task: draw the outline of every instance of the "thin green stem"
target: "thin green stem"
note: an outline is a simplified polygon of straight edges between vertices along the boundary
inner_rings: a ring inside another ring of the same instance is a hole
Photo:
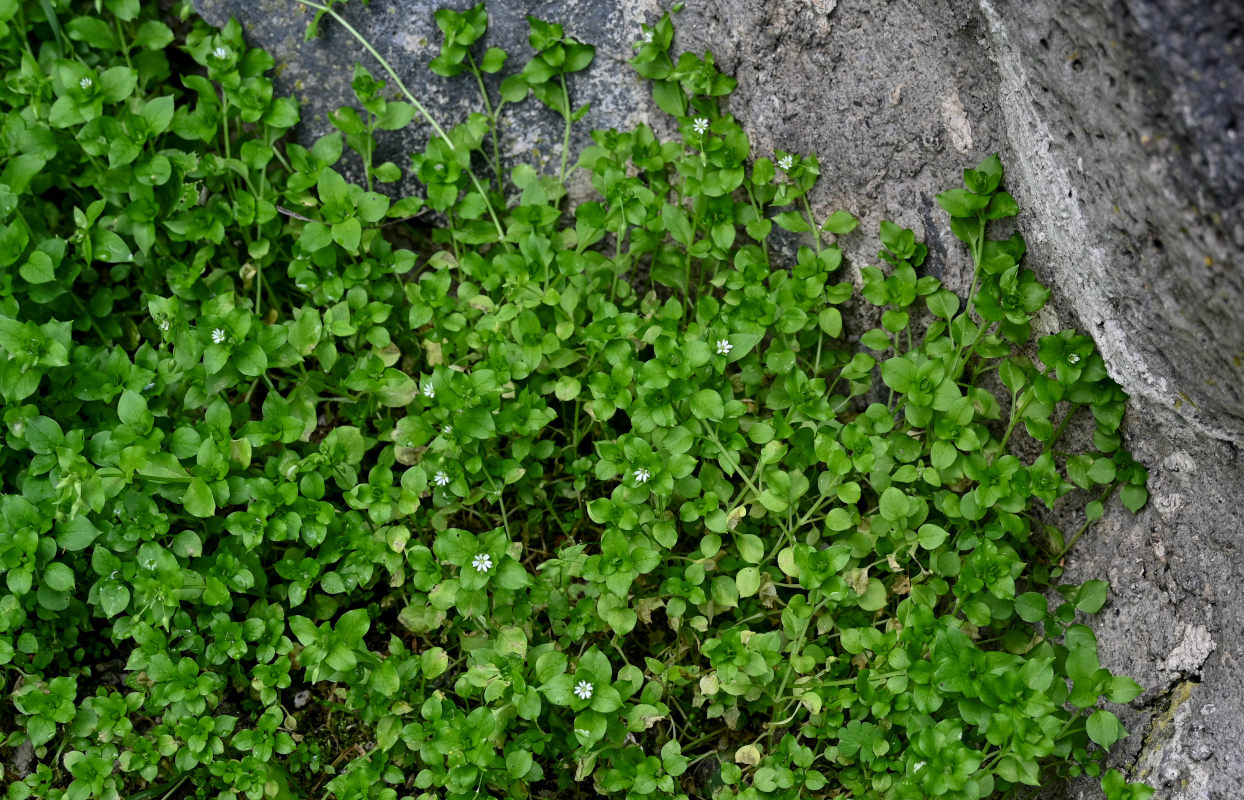
[[[816,613],[823,608],[828,601],[828,596],[820,600],[813,609],[799,635],[790,651],[791,658],[787,660],[787,665],[777,693],[774,697],[778,703],[784,695],[784,691],[793,670],[793,659],[798,653],[807,635],[808,629],[812,626]]]
[[[1084,407],[1082,404],[1077,404],[1073,403],[1056,430],[1054,432],[1050,439],[1046,444],[1044,449],[1047,451],[1051,450],[1057,444],[1068,424],[1073,417],[1080,409]]]
[[[314,2],[310,0],[295,0],[295,2],[329,15],[354,37],[377,61],[388,73],[398,88],[441,138],[446,140],[451,149],[456,149],[452,141],[430,113],[410,91],[386,59],[382,57],[366,38],[354,28],[339,14],[329,6]]]
[[[1053,559],[1053,563],[1057,564],[1072,548],[1085,532],[1094,520],[1090,519],[1086,519],[1076,532]],[[1101,494],[1098,499],[1099,502],[1103,501],[1108,498],[1118,485],[1117,479],[1107,487],[1106,491]]]
[[[965,326],[972,323],[971,311],[975,296],[979,285],[985,228],[984,222],[982,218],[980,234],[972,242],[970,247],[973,261],[973,280],[965,304],[962,316],[965,320]],[[951,372],[951,378],[957,380],[960,368],[960,358],[963,342],[956,342],[956,356]],[[954,341],[953,320],[948,326],[948,332],[953,343]],[[973,342],[973,347],[981,335],[979,331]],[[965,367],[967,362],[965,358],[962,363]]]
[[[114,24],[118,37],[118,42],[120,45],[122,54],[127,66],[132,68],[133,66],[129,53],[131,46],[128,42],[128,38],[123,30],[120,18],[114,15]]]
[[[806,194],[801,196],[808,222],[812,230],[816,252],[819,256],[821,252],[821,247],[820,232],[817,228]]]
[[[560,173],[560,182],[564,187],[565,183],[573,113],[570,106],[567,87],[564,74],[559,76],[562,93],[565,124],[563,136]]]
[[[492,136],[493,160],[498,192],[503,189],[501,173],[501,163],[499,157],[498,134],[497,127],[500,105],[494,110],[486,87],[482,78],[482,74],[469,50],[467,55],[472,73],[476,78],[490,124],[490,131]]]
[[[712,430],[706,426],[705,431],[706,435],[717,447],[721,455],[728,460],[732,469],[742,478],[749,489],[753,492],[756,497],[760,496],[761,492],[747,475],[743,471],[738,463],[727,453],[726,449]]]

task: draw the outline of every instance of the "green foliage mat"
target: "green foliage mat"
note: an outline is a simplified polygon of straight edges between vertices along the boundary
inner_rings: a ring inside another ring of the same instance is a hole
[[[705,56],[671,55],[671,18],[643,30],[633,63],[678,127],[668,142],[649,129],[594,132],[594,145],[548,169],[502,168],[495,131],[504,107],[534,96],[571,126],[579,117],[564,76],[588,67],[595,52],[553,24],[531,19],[533,58],[518,70],[483,45],[485,9],[436,13],[446,40],[432,70],[476,77],[485,110],[445,132],[400,84],[402,98],[360,66],[352,81],[360,105],[331,115],[337,131],[305,149],[285,136],[300,118],[295,101],[272,96],[271,56],[246,46],[236,21],[222,31],[140,0],[0,2],[0,398],[0,757],[7,800],[209,798],[897,798],[1022,796],[1061,775],[1098,774],[1111,800],[1149,797],[1102,762],[1124,729],[1100,701],[1130,702],[1141,687],[1100,667],[1093,632],[1076,618],[1104,606],[1107,584],[1058,585],[1060,559],[1116,492],[1133,511],[1146,501],[1146,472],[1119,446],[1125,399],[1087,335],[1031,333],[1049,293],[1023,265],[1023,237],[990,238],[997,222],[1019,213],[995,156],[964,172],[965,186],[937,196],[976,270],[966,302],[921,271],[928,252],[911,231],[883,222],[878,263],[845,275],[837,239],[857,226],[848,212],[815,218],[807,199],[819,162],[794,152],[759,157],[721,102],[736,85]],[[375,163],[376,138],[421,116],[434,124],[435,138],[407,164]],[[567,208],[567,175],[586,172],[599,198]],[[413,174],[426,196],[396,199],[375,190]],[[1092,453],[1059,449],[1068,421],[1091,436]],[[337,171],[347,147],[357,155],[364,186]],[[1067,535],[1048,524],[1053,509],[1085,525]],[[312,4],[317,25],[345,25],[333,7]],[[851,333],[845,309],[880,326]]]

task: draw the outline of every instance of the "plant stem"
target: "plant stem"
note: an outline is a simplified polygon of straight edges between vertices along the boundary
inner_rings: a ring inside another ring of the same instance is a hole
[[[456,149],[453,143],[445,132],[422,104],[410,91],[386,59],[382,57],[369,41],[354,28],[339,14],[329,6],[314,2],[310,0],[294,0],[302,5],[315,9],[332,17],[366,49],[388,73],[398,88],[441,138],[446,140],[451,149]]]
[[[564,187],[566,175],[572,120],[573,115],[570,106],[567,87],[564,74],[559,76],[562,92],[565,125],[563,136],[560,173],[560,184]]]

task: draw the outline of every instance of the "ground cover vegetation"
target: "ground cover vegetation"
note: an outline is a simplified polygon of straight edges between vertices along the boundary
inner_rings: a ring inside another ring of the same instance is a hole
[[[819,171],[813,155],[757,153],[722,104],[735,86],[708,55],[674,54],[670,16],[639,32],[633,64],[677,126],[666,141],[649,128],[594,132],[594,145],[545,169],[501,164],[496,129],[507,104],[541,102],[572,126],[581,116],[565,77],[588,67],[595,52],[556,24],[530,20],[531,59],[519,67],[483,43],[484,7],[435,14],[445,41],[433,71],[477,78],[483,111],[444,129],[389,75],[354,72],[358,105],[332,115],[337,131],[304,148],[291,139],[299,104],[272,93],[272,57],[247,45],[236,22],[216,31],[188,12],[133,0],[0,2],[0,576],[0,789],[8,800],[211,798],[854,798],[1017,797],[1064,775],[1098,774],[1110,800],[1150,795],[1103,766],[1104,752],[1126,733],[1104,702],[1130,702],[1141,687],[1100,667],[1088,615],[1107,602],[1107,584],[1059,585],[1061,557],[1116,494],[1134,511],[1146,502],[1145,472],[1120,445],[1126,395],[1109,378],[1091,339],[1070,330],[1037,337],[1031,323],[1050,295],[1024,263],[1024,238],[995,232],[1019,211],[992,156],[937,198],[976,269],[966,300],[923,273],[928,249],[900,225],[882,223],[877,264],[846,271],[837,241],[857,226],[846,211],[815,217],[807,198]],[[423,115],[435,134],[410,163],[375,163],[376,138]],[[574,171],[587,173],[599,197],[569,209],[565,183]],[[377,190],[414,174],[425,196],[396,198]],[[1091,452],[1064,451],[1068,423],[1090,430]],[[1064,534],[1041,511],[1057,505],[1084,525]],[[312,3],[317,25],[345,25],[334,8]],[[361,185],[343,178],[346,150],[357,154]],[[842,312],[878,326],[851,332]]]

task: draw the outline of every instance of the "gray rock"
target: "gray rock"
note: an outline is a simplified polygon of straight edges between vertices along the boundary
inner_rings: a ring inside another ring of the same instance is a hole
[[[1067,558],[1068,579],[1108,578],[1115,595],[1096,623],[1104,665],[1135,677],[1149,689],[1121,715],[1133,733],[1113,757],[1113,765],[1174,800],[1234,798],[1244,781],[1244,704],[1242,578],[1244,399],[1244,153],[1238,133],[1244,106],[1244,13],[1236,0],[897,0],[848,4],[830,0],[726,0],[690,4],[677,20],[680,49],[712,50],[740,85],[729,107],[751,135],[756,155],[783,149],[820,155],[823,177],[813,198],[818,215],[843,206],[866,222],[843,245],[858,265],[876,254],[875,223],[886,217],[916,230],[931,247],[930,270],[963,294],[969,261],[947,231],[932,195],[959,182],[960,169],[997,150],[1008,170],[1008,184],[1024,211],[1019,223],[1031,249],[1027,263],[1055,291],[1045,328],[1079,327],[1093,335],[1113,375],[1133,397],[1126,424],[1128,447],[1151,471],[1152,503],[1135,517],[1116,504]],[[525,13],[564,23],[569,34],[597,46],[597,63],[571,86],[576,103],[592,102],[587,127],[620,127],[663,119],[624,63],[643,23],[660,15],[654,0],[494,1],[488,42],[525,57]],[[203,14],[217,23],[233,12],[279,61],[278,88],[304,100],[304,138],[328,131],[324,113],[349,99],[349,71],[360,50],[330,23],[319,41],[301,42],[306,17],[291,3],[196,0]],[[425,70],[439,43],[428,2],[376,0],[346,11],[442,120],[460,121],[478,100],[467,78],[446,82]],[[529,101],[503,132],[508,156],[547,161],[561,156],[559,118]],[[384,144],[399,166],[427,137],[417,128]],[[1094,781],[1080,781],[1046,795],[1101,799]]]
[[[34,747],[28,738],[14,752],[12,758],[12,762],[14,773],[19,780],[26,777],[33,771],[32,766],[34,759]]]

